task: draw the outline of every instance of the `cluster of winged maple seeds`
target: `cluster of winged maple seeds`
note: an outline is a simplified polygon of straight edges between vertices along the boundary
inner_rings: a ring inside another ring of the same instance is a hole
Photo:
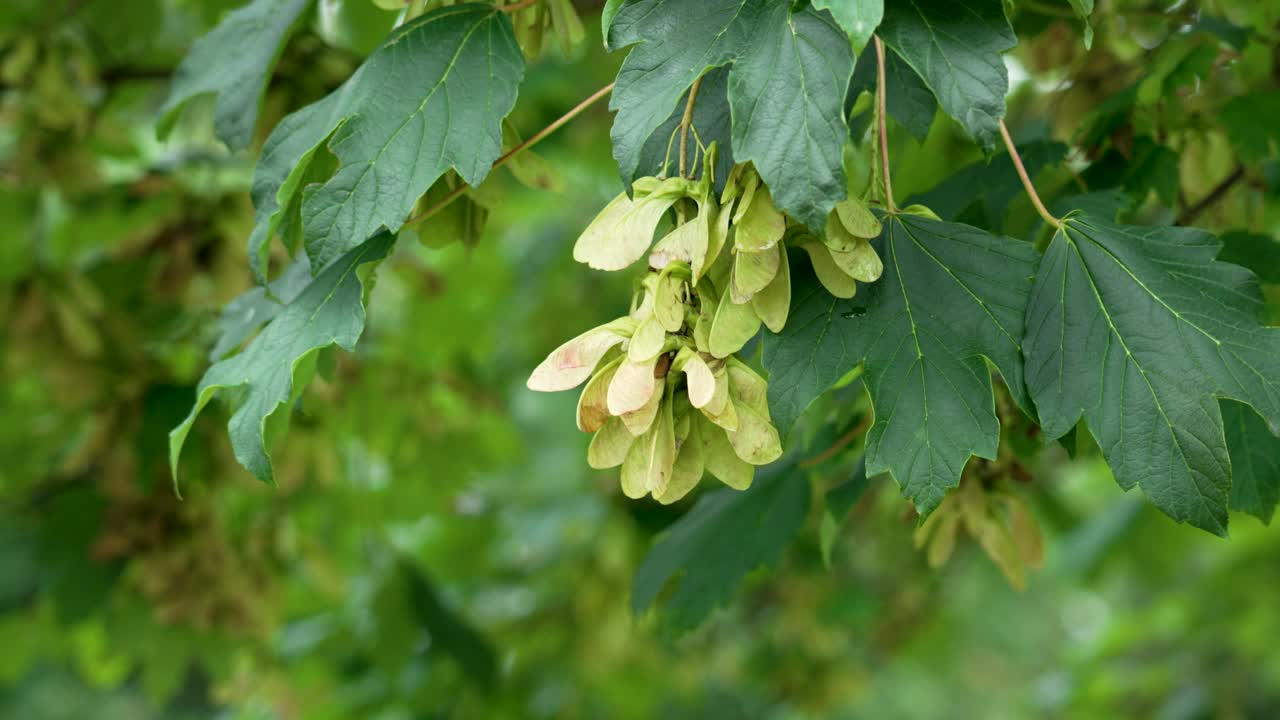
[[[749,163],[734,166],[717,198],[713,173],[715,146],[708,147],[700,179],[644,177],[608,204],[578,238],[573,257],[598,270],[621,270],[648,254],[648,268],[627,315],[586,332],[560,346],[533,371],[527,387],[540,391],[565,391],[586,382],[576,410],[579,430],[595,433],[588,450],[588,462],[594,469],[621,467],[621,486],[628,498],[650,495],[662,503],[675,502],[693,489],[706,471],[736,490],[750,486],[756,466],[771,463],[782,455],[781,439],[769,416],[766,380],[734,355],[765,326],[777,333],[786,323],[792,297],[786,245],[806,250],[823,285],[836,297],[852,297],[858,282],[878,279],[883,265],[868,240],[880,234],[880,222],[856,199],[845,200],[831,213],[821,238],[777,209],[764,182]],[[672,228],[653,244],[653,237],[668,225]]]

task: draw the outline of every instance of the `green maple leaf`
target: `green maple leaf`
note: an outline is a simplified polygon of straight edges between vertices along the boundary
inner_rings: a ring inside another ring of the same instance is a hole
[[[751,160],[773,191],[776,205],[814,227],[821,228],[830,210],[846,193],[841,151],[848,133],[842,104],[853,69],[853,52],[848,38],[825,11],[766,0],[705,0],[695,3],[678,0],[637,0],[621,5],[609,29],[609,45],[614,48],[634,45],[619,71],[610,106],[617,113],[611,133],[615,159],[628,186],[642,166],[646,145],[669,139],[654,140],[656,132],[680,110],[678,102],[695,80],[709,70],[731,64],[728,77],[728,95],[732,126],[732,153],[739,163]]]
[[[621,65],[609,107],[617,113],[611,132],[613,151],[625,185],[629,187],[636,176],[645,144],[658,128],[677,111],[677,104],[695,80],[707,70],[725,65],[733,59],[749,37],[752,28],[768,7],[766,0],[702,0],[694,4],[681,0],[631,0],[618,8],[607,30],[607,45],[612,49],[635,45]]]
[[[170,93],[161,111],[158,133],[161,139],[169,133],[182,107],[196,96],[215,94],[214,126],[216,135],[232,149],[242,149],[252,142],[261,98],[268,77],[293,26],[304,10],[310,6],[312,0],[257,0],[228,14],[217,27],[197,41],[177,69]]]
[[[267,286],[254,286],[228,303],[224,308],[218,323],[219,335],[209,354],[209,360],[216,362],[235,349],[257,329],[274,318],[310,283],[311,275],[309,262],[304,254],[299,254],[279,277]]]
[[[853,301],[837,302],[819,292],[793,291],[797,302],[783,335],[765,337],[764,362],[770,373],[768,399],[794,415],[860,361],[876,418],[866,437],[866,470],[871,476],[889,472],[923,516],[936,508],[949,488],[956,486],[971,455],[995,459],[999,432],[988,360],[998,368],[1015,399],[1029,408],[1024,386],[1021,341],[1024,313],[1037,257],[1029,244],[996,236],[968,226],[904,214],[885,218],[883,234],[874,244],[886,267],[881,279],[859,290],[862,307]]]
[[[842,106],[853,70],[854,58],[847,38],[828,13],[808,8],[793,13],[788,3],[776,3],[759,18],[757,29],[731,69],[729,83],[734,153],[739,162],[751,161],[769,186],[775,204],[811,228],[822,229],[833,206],[847,195],[841,152],[849,133]]]
[[[1273,146],[1280,146],[1280,130],[1274,122],[1259,120],[1263,118],[1275,118],[1280,111],[1280,90],[1270,90],[1233,97],[1221,110],[1220,120],[1242,161],[1253,164],[1271,156]]]
[[[395,30],[344,85],[323,99],[284,118],[268,139],[254,177],[253,195],[258,217],[249,243],[256,273],[263,275],[266,243],[281,225],[285,211],[300,212],[303,239],[313,267],[318,270],[383,227],[393,232],[400,228],[421,195],[447,170],[454,169],[468,185],[478,186],[502,151],[502,120],[512,109],[525,66],[507,15],[487,5],[468,4],[437,9]],[[331,178],[306,177],[326,142],[340,166]]]
[[[1252,405],[1276,431],[1280,431],[1280,333],[1257,322],[1262,306],[1255,277],[1244,268],[1213,260],[1221,245],[1209,233],[1189,228],[1125,226],[1084,214],[1066,217],[1042,260],[1027,315],[1027,382],[1047,437],[1058,438],[1072,429],[1082,415],[1119,483],[1126,490],[1138,485],[1167,515],[1220,535],[1226,534],[1231,467],[1218,398],[1228,398]]]
[[[678,583],[663,601],[664,616],[672,627],[683,630],[695,627],[717,607],[725,603],[746,574],[759,567],[777,565],[783,551],[803,523],[809,507],[810,489],[807,479],[793,471],[794,464],[782,464],[758,476],[746,491],[724,488],[703,495],[689,512],[674,523],[651,549],[640,565],[633,580],[632,607],[637,614],[650,607],[670,582]]]
[[[228,428],[236,458],[262,481],[271,482],[274,478],[269,454],[267,420],[299,394],[303,384],[295,380],[306,377],[313,368],[318,351],[335,344],[350,352],[364,329],[363,285],[356,271],[362,265],[385,258],[395,239],[384,232],[355,248],[323,271],[252,340],[243,352],[211,365],[198,385],[196,402],[187,418],[170,432],[170,463],[176,484],[179,456],[187,435],[200,412],[219,391],[241,388]]]
[[[1280,438],[1273,434],[1263,419],[1247,405],[1231,401],[1222,401],[1222,409],[1227,445],[1232,463],[1232,481],[1229,502],[1231,509],[1250,513],[1269,525],[1280,496]]]
[[[728,67],[721,67],[708,72],[703,78],[695,104],[692,126],[698,131],[698,138],[705,147],[713,142],[717,144],[715,171],[717,190],[721,190],[735,162],[733,157],[728,94]],[[664,172],[668,176],[676,174],[679,166],[679,141],[672,142],[673,135],[682,119],[688,90],[681,97],[671,115],[650,136],[643,146],[636,170],[636,176],[658,176]],[[689,168],[698,167],[695,163],[697,151],[696,143],[690,141],[686,163]]]
[[[786,324],[779,334],[765,333],[762,337],[762,363],[769,373],[768,402],[772,419],[781,436],[785,439],[796,421],[813,401],[860,362],[861,356],[854,353],[853,325],[847,321],[857,313],[865,311],[863,298],[843,299],[832,296],[818,280],[807,259],[794,255],[791,264],[792,300]]]
[[[884,0],[813,0],[812,5],[817,10],[828,10],[847,35],[857,51],[861,52],[882,20],[884,12]]]
[[[970,136],[985,148],[994,147],[998,134],[998,123],[1005,113],[1005,95],[1008,89],[1008,76],[1001,54],[1016,45],[1017,40],[1006,18],[1001,0],[914,0],[887,4],[879,33],[885,43],[922,77],[946,112],[958,121]]]

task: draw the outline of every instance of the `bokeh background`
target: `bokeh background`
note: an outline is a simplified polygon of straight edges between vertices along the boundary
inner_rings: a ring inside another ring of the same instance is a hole
[[[275,457],[280,487],[263,487],[234,462],[225,433],[226,408],[214,403],[186,443],[182,501],[175,497],[167,470],[167,431],[186,415],[229,302],[252,288],[245,255],[254,151],[231,155],[213,138],[208,105],[188,110],[167,142],[155,140],[154,124],[176,62],[238,0],[6,0],[0,11],[0,717],[20,718],[1005,718],[1048,717],[1263,718],[1280,716],[1280,533],[1242,514],[1227,541],[1172,522],[1116,485],[1095,453],[1046,447],[1019,492],[1045,533],[1046,563],[1018,593],[974,542],[962,539],[949,563],[935,570],[913,543],[916,520],[892,483],[874,481],[824,545],[822,494],[851,476],[857,444],[805,468],[814,507],[775,569],[750,573],[728,604],[690,632],[676,632],[655,612],[632,614],[631,579],[656,536],[690,508],[625,500],[613,472],[590,471],[573,417],[574,394],[534,395],[523,387],[529,370],[562,340],[625,312],[634,277],[590,271],[570,260],[575,236],[620,187],[608,144],[610,114],[601,102],[540,145],[550,189],[530,189],[501,169],[476,203],[488,221],[479,236],[433,248],[406,237],[377,273],[366,334],[356,353],[325,356],[324,371],[301,399]],[[1169,223],[1195,208],[1192,223],[1272,241],[1280,224],[1274,114],[1238,120],[1261,135],[1261,152],[1245,157],[1216,110],[1247,89],[1276,87],[1278,2],[1097,2],[1093,51],[1087,55],[1067,2],[1015,2],[1010,120],[1051,203],[1083,193],[1144,223]],[[897,195],[921,195],[941,214],[1035,241],[1041,231],[1006,162],[991,165],[940,115],[923,143],[891,129]],[[395,16],[366,0],[321,0],[274,70],[258,139],[283,115],[335,88],[385,34]],[[597,4],[580,3],[588,39],[568,53],[552,45],[530,67],[512,123],[526,137],[611,80],[622,57],[601,49]],[[815,406],[797,433],[799,456],[820,455],[853,389]],[[1198,209],[1238,169],[1243,175]]]

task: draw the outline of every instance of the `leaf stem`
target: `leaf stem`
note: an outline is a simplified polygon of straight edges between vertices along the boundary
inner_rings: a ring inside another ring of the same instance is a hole
[[[680,177],[686,177],[687,149],[688,134],[692,121],[696,100],[703,77],[699,76],[690,87],[685,109],[680,124],[680,139],[678,169]]]
[[[1062,228],[1062,221],[1049,213],[1035,189],[1003,119],[999,119],[999,126],[1001,135],[1024,188],[1038,213],[1047,224],[1056,229]]]
[[[508,4],[494,6],[497,10],[508,13],[512,13],[531,6],[535,4],[539,0],[517,0],[519,1]]]
[[[496,169],[514,156],[541,141],[567,123],[590,106],[611,92],[615,83],[610,83],[597,91],[538,132],[531,136],[502,155],[493,163],[492,168]],[[406,220],[403,227],[408,227],[416,224],[429,217],[462,195],[470,187],[464,183],[459,185],[437,201],[419,213]]]
[[[877,82],[876,99],[877,107],[876,114],[880,157],[886,209],[890,214],[897,211],[893,198],[888,155],[886,124],[886,88],[885,55],[883,43],[878,35],[873,35],[877,62]]]

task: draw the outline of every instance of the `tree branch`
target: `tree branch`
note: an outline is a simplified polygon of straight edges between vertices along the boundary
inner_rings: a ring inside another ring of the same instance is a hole
[[[1237,165],[1234,171],[1216,186],[1199,201],[1179,213],[1175,221],[1175,225],[1185,225],[1189,224],[1204,211],[1224,197],[1238,183],[1245,178],[1245,168],[1241,165]]]

